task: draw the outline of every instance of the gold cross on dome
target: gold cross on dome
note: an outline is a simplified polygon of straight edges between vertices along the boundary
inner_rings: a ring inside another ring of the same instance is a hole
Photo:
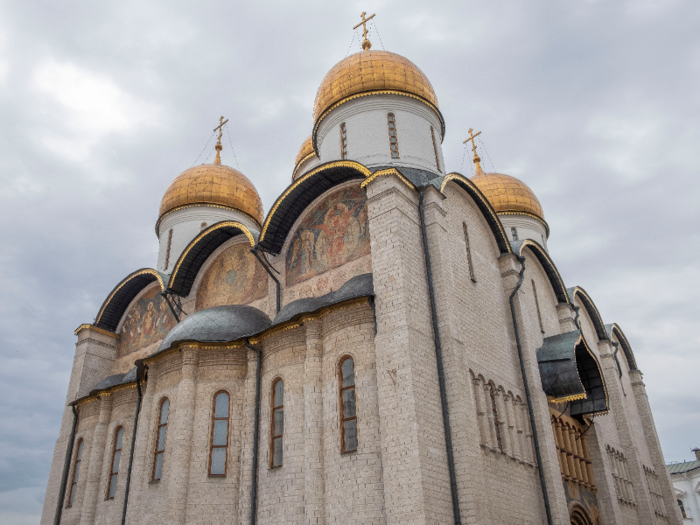
[[[472,150],[474,154],[474,162],[478,164],[481,160],[476,153],[477,147],[474,140],[477,136],[481,134],[481,130],[475,134],[474,135],[473,130],[471,127],[468,131],[471,137],[462,142],[465,144],[470,141],[472,142]]]
[[[363,25],[363,39],[362,46],[363,50],[368,51],[371,47],[371,42],[367,38],[368,31],[366,25],[369,20],[376,16],[376,14],[372,14],[369,18],[365,18],[366,12],[361,13],[362,22],[353,27],[354,30]]]
[[[220,118],[220,124],[213,130],[214,132],[219,131],[218,137],[218,141],[215,147],[216,151],[217,151],[216,156],[214,163],[217,164],[221,164],[220,152],[223,149],[221,144],[222,132],[223,126],[228,122],[227,118],[224,122],[224,118],[222,115]]]

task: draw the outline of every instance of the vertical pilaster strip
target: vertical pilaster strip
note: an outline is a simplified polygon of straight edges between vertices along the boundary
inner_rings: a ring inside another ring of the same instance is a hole
[[[107,431],[111,417],[112,401],[112,396],[109,394],[100,395],[100,410],[98,422],[94,430],[90,452],[90,457],[88,467],[87,479],[81,512],[80,525],[92,525],[95,520],[96,507],[100,490],[100,484],[104,457],[108,455],[106,449],[107,435]]]
[[[323,348],[322,331],[322,320],[305,320],[306,342],[305,375],[304,385],[305,421],[305,521],[306,525],[325,525],[325,502],[323,436],[324,431],[323,422],[322,369]]]
[[[668,514],[669,524],[682,524],[682,518],[679,511],[670,477],[665,467],[661,447],[646,391],[645,385],[642,380],[642,373],[638,370],[633,370],[629,373],[638,412],[653,465],[655,471],[661,480],[660,489]]]
[[[169,515],[169,524],[185,524],[187,515],[187,501],[194,420],[196,389],[196,376],[198,360],[198,351],[191,347],[182,347],[182,371],[180,383],[178,384],[175,402],[171,404],[172,430],[168,432],[166,450],[170,449],[165,468],[168,469]]]
[[[252,470],[254,447],[255,405],[257,358],[257,352],[247,348],[247,368],[244,386],[244,409],[243,424],[240,430],[241,454],[239,484],[239,494],[238,519],[237,523],[242,524],[250,523],[251,513],[251,502]]]

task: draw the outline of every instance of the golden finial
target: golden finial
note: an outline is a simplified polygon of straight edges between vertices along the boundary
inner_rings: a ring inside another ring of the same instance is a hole
[[[369,17],[365,19],[366,12],[361,13],[362,22],[353,27],[354,30],[358,28],[359,26],[363,25],[363,35],[364,41],[363,39],[362,46],[363,50],[368,51],[371,47],[371,42],[367,38],[368,30],[365,24],[377,14],[373,14]]]
[[[477,147],[474,140],[477,136],[481,134],[481,130],[474,135],[472,127],[468,131],[471,137],[462,142],[465,144],[470,141],[472,142],[472,150],[474,154],[473,162],[475,163],[476,167],[476,173],[483,172],[483,171],[480,165],[480,157],[476,154]]]
[[[222,129],[224,125],[228,122],[227,118],[224,122],[224,118],[222,115],[220,118],[220,124],[213,130],[214,132],[219,131],[218,137],[218,141],[215,147],[216,151],[217,151],[216,156],[214,162],[216,164],[221,164],[220,152],[223,148],[221,143],[222,133]]]

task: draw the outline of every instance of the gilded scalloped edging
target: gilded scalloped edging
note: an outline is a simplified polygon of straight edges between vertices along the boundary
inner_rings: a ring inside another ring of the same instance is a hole
[[[372,175],[367,178],[361,183],[361,187],[364,188],[370,183],[377,178],[381,176],[395,175],[405,184],[410,188],[415,190],[416,189],[415,185],[408,180],[397,168],[386,168],[388,169],[379,170],[375,171]]]
[[[392,95],[403,96],[417,100],[424,103],[436,112],[441,124],[441,143],[444,141],[445,129],[446,128],[444,118],[438,107],[426,99],[417,95],[397,90],[373,90],[354,94],[344,98],[327,108],[316,120],[312,135],[312,144],[315,152],[317,152],[316,139],[317,132],[321,122],[330,112],[341,105],[356,99],[369,96],[382,95]]]
[[[301,159],[296,164],[292,174],[292,180],[294,180],[294,178],[299,168],[304,162],[313,157],[317,157],[315,151],[313,151]]]
[[[175,278],[182,263],[187,255],[201,239],[205,237],[212,232],[225,227],[233,227],[239,229],[247,238],[251,246],[255,246],[255,241],[253,235],[247,227],[241,223],[236,221],[224,221],[215,224],[201,232],[193,239],[180,256],[176,265],[172,273],[168,284],[168,288],[171,288],[175,281]]]
[[[545,228],[548,239],[550,235],[550,231],[548,223],[543,219],[539,217],[534,214],[527,212],[520,212],[506,211],[504,212],[497,212],[497,216],[504,215],[524,215],[535,219],[541,223]]]
[[[261,226],[258,220],[247,213],[234,207],[218,204],[202,202],[204,203],[192,203],[178,206],[170,210],[161,216],[158,220],[155,227],[156,235],[159,236],[159,228],[160,224],[165,217],[172,213],[182,209],[197,207],[204,207],[217,208],[235,211],[240,213],[254,222],[259,228]]]
[[[160,275],[156,270],[150,269],[143,269],[129,275],[120,283],[117,286],[110,294],[100,310],[96,319],[95,324],[99,323],[106,307],[107,307],[116,293],[128,282],[135,277],[145,274],[150,274],[155,276],[161,287],[161,291],[165,291],[165,286],[163,281]]]
[[[120,335],[98,327],[92,324],[82,324],[74,331],[74,335],[78,335],[82,331],[88,329],[95,331],[101,334],[106,335],[113,338],[118,339],[120,338]]]
[[[325,164],[316,168],[305,174],[291,184],[279,198],[275,202],[266,219],[261,233],[259,239],[260,244],[264,239],[271,219],[279,206],[290,193],[298,186],[309,178],[320,172],[339,167],[344,167],[356,169],[366,177],[371,176],[371,171],[361,164],[354,161],[343,160]]]
[[[557,398],[553,399],[552,402],[557,403],[563,403],[587,398],[587,394],[584,392],[585,393]]]

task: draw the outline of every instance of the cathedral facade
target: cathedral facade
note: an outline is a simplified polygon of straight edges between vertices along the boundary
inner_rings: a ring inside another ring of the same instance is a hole
[[[642,380],[630,344],[618,324],[606,324],[584,288],[565,285],[547,250],[549,227],[537,197],[524,182],[504,174],[483,172],[472,135],[476,175],[470,178],[447,169],[441,147],[446,125],[432,86],[421,70],[403,56],[371,49],[366,39],[361,52],[347,57],[328,71],[315,100],[312,133],[299,150],[290,184],[264,217],[260,195],[246,175],[221,163],[219,141],[215,163],[192,167],[174,179],[163,197],[156,226],[160,247],[156,266],[131,272],[106,298],[93,324],[80,325],[64,415],[51,468],[41,524],[256,524],[676,524],[681,522]]]

